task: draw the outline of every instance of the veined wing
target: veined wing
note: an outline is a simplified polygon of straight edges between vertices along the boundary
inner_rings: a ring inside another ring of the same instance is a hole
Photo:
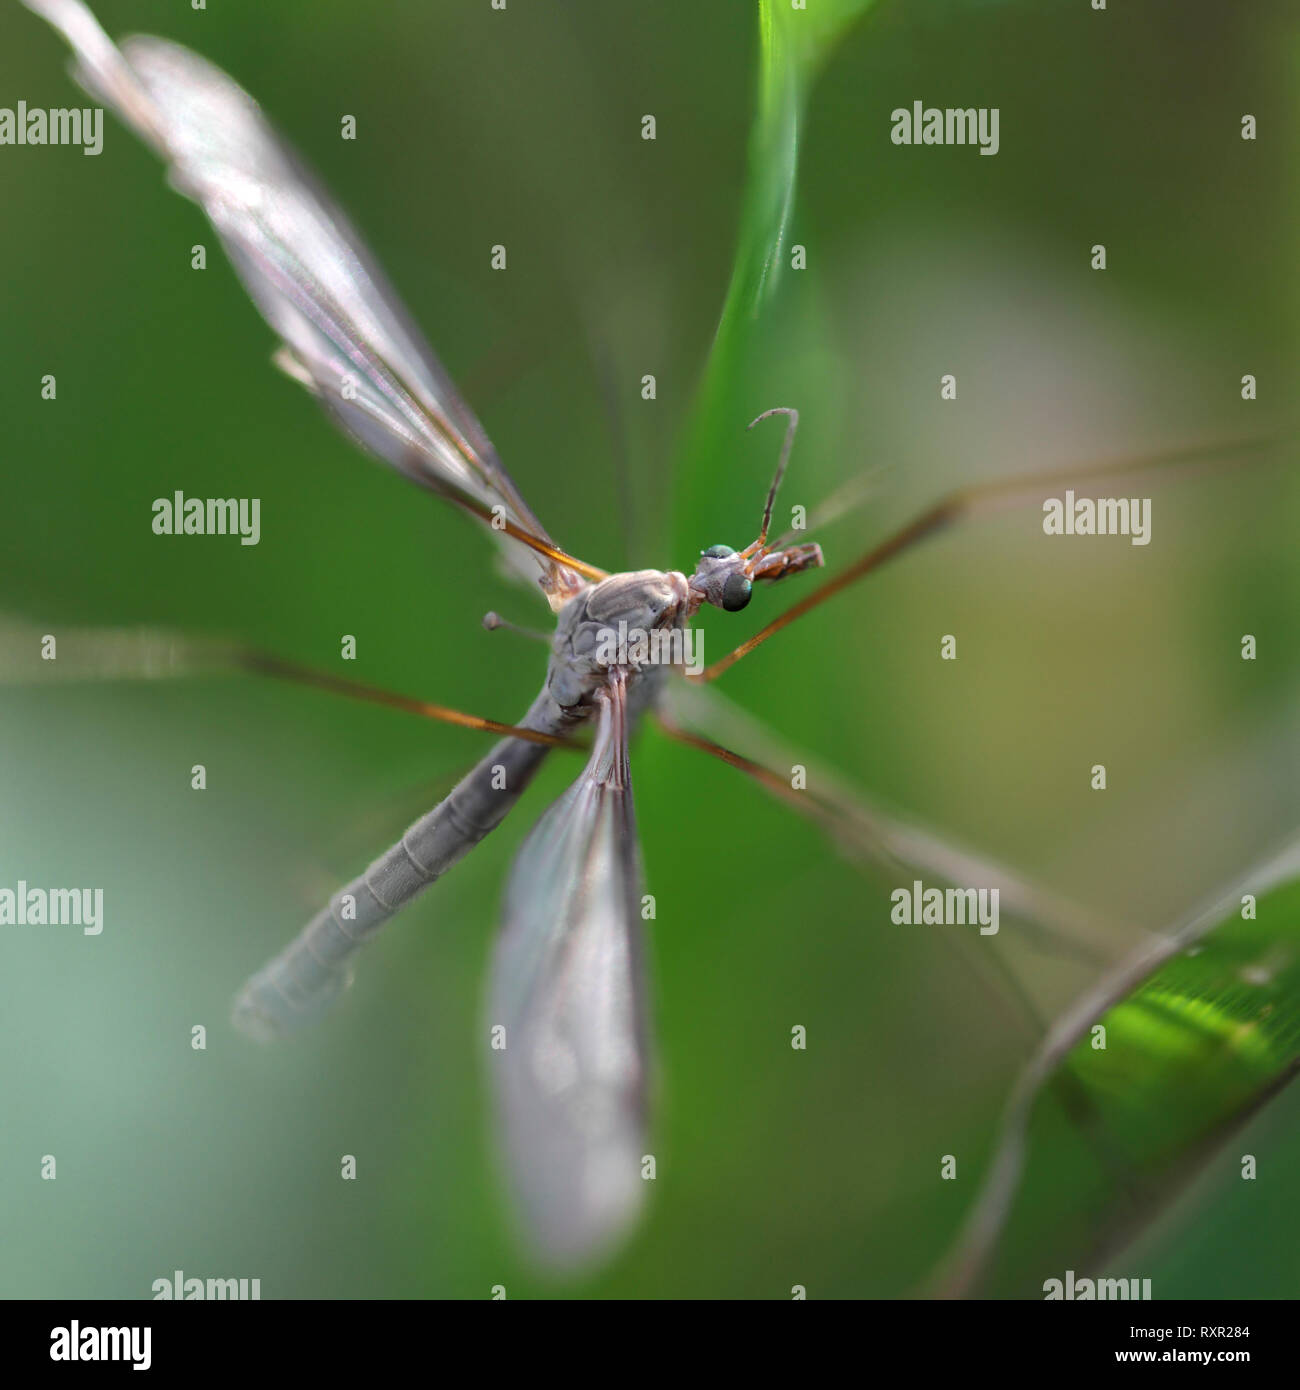
[[[521,849],[510,876],[503,929],[495,955],[489,1022],[504,1029],[504,1048],[491,1054],[499,1116],[513,1188],[533,1247],[548,1264],[560,1266],[586,1261],[614,1243],[636,1215],[642,1198],[641,1166],[646,1132],[648,1030],[639,926],[640,867],[627,753],[627,713],[624,686],[617,679],[603,696],[590,762],[580,779],[545,814]]]
[[[347,220],[267,123],[255,101],[220,70],[181,46],[154,37],[136,36],[115,47],[80,0],[23,0],[64,34],[77,54],[76,78],[94,97],[105,102],[167,161],[173,186],[204,208],[257,307],[284,342],[276,362],[316,394],[339,424],[368,449],[423,485],[489,522],[504,544],[513,569],[539,582],[556,610],[589,578],[604,574],[560,552],[522,498],[486,435]]]

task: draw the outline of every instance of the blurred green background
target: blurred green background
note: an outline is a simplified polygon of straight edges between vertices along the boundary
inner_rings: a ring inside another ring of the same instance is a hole
[[[870,506],[819,535],[833,569],[944,490],[963,482],[1284,426],[1295,361],[1299,16],[1284,4],[880,3],[847,31],[810,95],[791,240],[809,248],[747,340],[729,434],[692,416],[737,243],[756,78],[757,14],[745,3],[342,4],[103,3],[108,33],[157,32],[195,47],[250,90],[351,213],[553,536],[602,567],[688,567],[700,547],[752,538],[780,431],[743,432],[760,408],[797,404],[803,420],[782,504],[811,506],[865,470],[878,479]],[[969,1206],[1007,1091],[1034,1041],[970,963],[969,949],[1003,950],[1046,1017],[1091,978],[1029,949],[1014,929],[963,951],[950,928],[890,928],[888,876],[867,877],[736,773],[643,730],[633,765],[647,871],[661,1080],[655,1193],[638,1235],[606,1269],[557,1285],[529,1269],[504,1215],[487,1128],[481,995],[503,880],[513,849],[576,764],[556,758],[505,825],[369,949],[348,996],[314,1032],[269,1051],[235,1036],[225,1019],[234,988],[485,748],[478,736],[293,688],[215,680],[0,692],[0,881],[104,886],[106,930],[3,929],[0,1295],[144,1296],[169,1273],[261,1278],[263,1297],[547,1295],[749,1297],[900,1295],[923,1281]],[[503,720],[525,710],[544,667],[534,645],[479,627],[485,610],[540,624],[546,610],[500,577],[476,529],[351,447],[267,361],[273,344],[195,207],[167,191],[155,159],[108,116],[104,151],[0,147],[0,403],[3,407],[1,606],[44,626],[160,624],[240,637],[286,656]],[[1286,465],[1151,483],[1153,542],[1047,540],[1033,506],[937,540],[779,636],[725,678],[726,694],[883,801],[1134,927],[1167,924],[1300,824],[1298,481]],[[1215,1167],[1150,1236],[1136,1268],[1162,1296],[1300,1293],[1300,1099],[1285,1093],[1242,1142],[1268,1159],[1254,1185]],[[74,105],[61,42],[34,16],[4,0],[0,106]],[[262,498],[262,544],[153,536],[151,500],[173,493]],[[892,146],[889,111],[914,102],[1001,108],[1001,152]],[[703,625],[712,659],[802,593],[795,580]],[[1034,1292],[1065,1268],[1025,1271],[1003,1291]],[[358,635],[359,661],[337,662],[340,634]]]

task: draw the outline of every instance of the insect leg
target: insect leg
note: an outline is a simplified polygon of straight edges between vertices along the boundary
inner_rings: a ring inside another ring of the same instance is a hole
[[[991,858],[887,811],[807,756],[787,748],[762,725],[724,700],[717,692],[703,690],[686,681],[667,688],[659,717],[669,735],[744,772],[821,828],[851,861],[872,863],[890,870],[922,870],[957,888],[978,884],[998,888],[1001,906],[1023,924],[1038,946],[1094,964],[1112,959],[1133,940],[1137,929],[1107,920],[1028,881]],[[793,790],[788,776],[772,771],[772,765],[789,767],[797,763],[808,769],[809,790]],[[746,755],[682,726],[686,722],[727,738],[729,744],[745,747]]]
[[[541,730],[515,726],[368,685],[284,659],[238,643],[194,637],[158,628],[50,630],[0,617],[0,687],[62,681],[144,680],[248,673],[276,678],[475,730],[504,734],[546,746],[563,746],[566,740]]]
[[[879,542],[847,568],[811,592],[744,643],[691,679],[703,683],[711,682],[774,634],[866,575],[878,569],[925,540],[965,520],[994,513],[1041,497],[1054,490],[1080,483],[1168,468],[1188,469],[1197,464],[1240,464],[1278,442],[1270,438],[1254,439],[1194,446],[1142,457],[1084,465],[954,490],[927,508],[905,525]]]

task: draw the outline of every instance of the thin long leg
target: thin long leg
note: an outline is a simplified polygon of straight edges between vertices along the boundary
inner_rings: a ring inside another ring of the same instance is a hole
[[[1293,877],[1300,868],[1300,842],[1291,837],[1225,891],[1214,894],[1175,925],[1138,946],[1106,972],[1056,1020],[1023,1071],[1005,1106],[997,1143],[963,1227],[937,1268],[930,1291],[936,1297],[956,1298],[970,1294],[987,1271],[1017,1195],[1025,1163],[1030,1120],[1037,1099],[1070,1052],[1094,1023],[1173,957],[1190,948],[1239,907],[1243,892],[1258,896]],[[1295,1074],[1288,1068],[1235,1114],[1221,1119],[1215,1129],[1228,1130]]]
[[[712,681],[777,632],[860,579],[925,540],[960,521],[997,512],[1015,505],[1042,497],[1047,492],[1073,484],[1207,462],[1245,462],[1244,456],[1273,446],[1275,439],[1254,439],[1189,447],[1144,457],[1083,466],[958,489],[937,501],[893,534],[880,541],[853,564],[806,596],[744,643],[691,679],[703,683]]]
[[[660,729],[674,740],[712,756],[745,773],[807,817],[819,823],[833,834],[838,834],[842,828],[834,811],[817,799],[793,790],[786,779],[760,764],[708,739],[684,729],[661,711],[657,716]],[[1029,1039],[1038,1040],[1045,1031],[1045,1023],[1027,994],[1021,981],[1000,953],[990,953],[977,949],[969,937],[961,936],[960,940],[965,947],[972,969],[983,976],[988,987],[1010,1002],[1017,1014],[1021,1030]]]
[[[1032,999],[1016,969],[1003,951],[988,951],[965,933],[954,938],[972,973],[981,977],[989,991],[1011,1009],[1022,1037],[1036,1047],[1048,1032],[1049,1024]],[[663,731],[675,740],[706,753],[746,773],[809,818],[819,822],[839,838],[843,839],[842,815],[792,788],[784,778],[758,763],[697,734],[686,730],[661,713],[657,718]],[[1117,1182],[1128,1181],[1093,1101],[1067,1072],[1056,1077],[1059,1096],[1084,1139]],[[890,863],[874,836],[865,843],[866,857],[884,865]],[[1045,910],[1045,900],[1040,895],[1034,906],[1039,913]],[[949,864],[946,878],[956,871],[956,864]],[[994,866],[994,875],[1003,872]]]
[[[545,732],[469,714],[443,706],[356,682],[294,663],[250,651],[241,662],[243,668],[253,673],[266,675],[353,698],[379,704],[431,719],[475,730],[506,735],[550,747],[568,747],[568,740]]]
[[[1045,1028],[1008,967],[1002,981],[1039,1041],[1005,1107],[997,1144],[964,1226],[922,1293],[939,1297],[958,1297],[971,1293],[989,1265],[1019,1189],[1030,1116],[1034,1103],[1047,1087],[1053,1085],[1080,1127],[1080,1134],[1118,1181],[1127,1181],[1134,1194],[1143,1194],[1140,1183],[1124,1171],[1090,1098],[1057,1069],[1068,1052],[1090,1026],[1164,962],[1196,942],[1239,904],[1243,890],[1259,894],[1294,876],[1300,863],[1300,842],[1291,839],[1225,893],[1219,893],[1173,927],[1140,941],[1093,982],[1068,1010]],[[794,793],[780,775],[697,734],[690,733],[661,715],[660,723],[671,736],[748,773],[796,806],[808,793]],[[1277,1077],[1239,1113],[1215,1128],[1204,1144],[1201,1158],[1213,1151],[1215,1141],[1240,1124],[1300,1070],[1298,1062]],[[822,820],[822,810],[804,801],[800,810]],[[716,700],[714,692],[691,691],[696,708],[701,697]],[[971,952],[972,961],[988,953]],[[1165,1190],[1159,1200],[1168,1201],[1171,1195]]]
[[[987,856],[906,821],[879,806],[806,755],[785,747],[766,729],[715,692],[682,682],[668,688],[659,716],[671,735],[742,770],[807,818],[814,820],[853,862],[866,861],[890,870],[922,870],[955,887],[985,886],[998,889],[1002,910],[1015,916],[1036,944],[1094,965],[1109,960],[1131,943],[1136,932],[1131,926],[1102,918],[1032,883]],[[773,765],[789,767],[797,763],[807,768],[809,790],[795,791],[786,776],[770,771]],[[726,737],[730,748],[685,728],[684,722]],[[732,750],[738,745],[746,748],[746,756]]]
[[[551,747],[567,746],[567,740],[551,734],[485,718],[327,673],[235,643],[195,638],[161,629],[54,629],[56,658],[42,660],[41,651],[47,632],[29,624],[0,619],[0,686],[83,680],[151,679],[245,673],[258,674],[381,705],[461,727],[513,737]]]

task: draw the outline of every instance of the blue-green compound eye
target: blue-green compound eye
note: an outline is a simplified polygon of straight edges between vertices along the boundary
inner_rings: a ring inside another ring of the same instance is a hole
[[[726,611],[733,612],[745,608],[751,599],[752,587],[751,580],[739,572],[729,575],[723,586],[721,607]]]
[[[703,557],[718,559],[727,558],[737,553],[731,547],[719,544],[710,547],[702,552]]]

